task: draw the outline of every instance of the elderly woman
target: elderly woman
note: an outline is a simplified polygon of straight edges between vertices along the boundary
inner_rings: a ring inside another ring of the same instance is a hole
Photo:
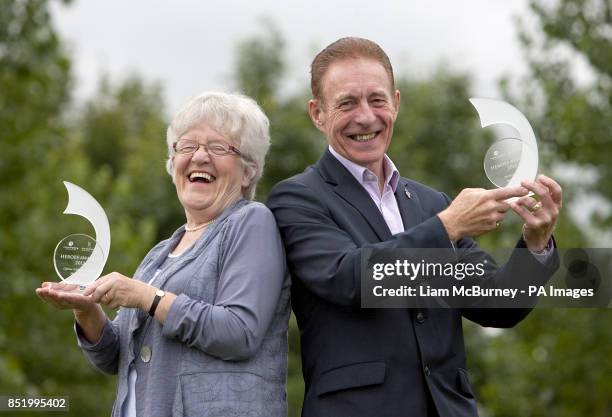
[[[253,416],[270,417],[286,415],[287,328],[289,313],[289,285],[281,242],[273,216],[264,205],[252,201],[256,184],[262,174],[265,156],[269,147],[269,122],[254,100],[240,95],[205,93],[193,99],[175,116],[167,132],[169,155],[167,166],[186,216],[186,222],[167,240],[160,242],[147,254],[132,279],[115,272],[98,279],[81,294],[73,285],[45,283],[36,291],[41,298],[59,308],[73,308],[78,342],[90,362],[105,373],[118,374],[118,388],[112,416]],[[100,304],[120,310],[113,321],[106,316]]]

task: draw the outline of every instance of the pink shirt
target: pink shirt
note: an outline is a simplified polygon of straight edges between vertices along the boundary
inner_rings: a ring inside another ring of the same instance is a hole
[[[349,171],[368,193],[381,213],[392,234],[396,234],[405,231],[398,205],[394,194],[397,187],[400,175],[390,158],[385,153],[383,163],[383,171],[385,176],[383,193],[380,192],[378,177],[372,171],[349,160],[338,153],[329,145],[329,150],[334,157]]]

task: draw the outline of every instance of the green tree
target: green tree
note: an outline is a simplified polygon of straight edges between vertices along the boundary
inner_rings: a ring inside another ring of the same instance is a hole
[[[0,393],[23,395],[67,395],[71,397],[72,415],[101,415],[100,403],[90,401],[90,391],[103,391],[99,399],[111,399],[110,391],[101,388],[109,385],[83,362],[74,343],[66,344],[66,340],[73,340],[70,314],[53,311],[35,297],[34,290],[42,280],[53,280],[52,253],[56,242],[69,232],[67,226],[84,226],[73,220],[61,226],[58,221],[65,203],[65,194],[61,180],[87,177],[91,173],[80,156],[78,147],[70,138],[63,114],[69,100],[71,84],[70,62],[54,29],[50,18],[47,1],[33,0],[3,1],[0,6],[0,161],[0,184],[2,195],[0,199],[0,338]]]
[[[165,162],[168,156],[166,137],[167,122],[165,116],[161,87],[155,83],[147,84],[136,75],[132,75],[116,86],[105,77],[101,79],[96,96],[87,102],[76,122],[75,134],[82,145],[90,165],[100,175],[108,179],[109,183],[105,196],[108,200],[109,210],[116,211],[132,221],[139,219],[134,236],[148,236],[143,240],[156,242],[168,237],[184,220],[184,214],[176,196],[175,188],[165,168]],[[123,257],[120,252],[112,254],[114,259]]]
[[[563,247],[603,246],[606,242],[600,238],[609,235],[612,218],[608,208],[612,195],[612,179],[611,170],[612,140],[609,127],[612,120],[612,24],[611,3],[607,0],[559,0],[552,2],[533,0],[529,2],[537,27],[530,31],[521,23],[521,39],[530,69],[520,88],[512,91],[510,79],[503,80],[502,87],[507,97],[525,109],[539,138],[543,165],[563,178],[565,208],[556,235],[558,246]],[[485,409],[482,414],[500,416],[612,416],[612,364],[607,358],[612,336],[612,329],[609,325],[612,313],[609,309],[552,309],[535,311],[515,329],[492,337],[474,332],[475,337],[469,339],[471,350],[487,347],[476,359],[476,380]],[[605,209],[596,211],[588,223],[575,226],[568,214],[573,207],[577,212],[584,209],[583,202],[594,195],[600,196],[598,202]],[[581,77],[580,72],[589,74]]]
[[[0,132],[0,292],[0,393],[20,395],[65,395],[70,397],[70,415],[107,416],[113,401],[115,379],[101,374],[88,365],[75,343],[72,312],[60,312],[38,300],[33,290],[43,281],[55,281],[52,259],[54,245],[65,235],[78,232],[93,234],[91,226],[80,217],[61,215],[68,198],[61,180],[73,182],[88,190],[105,207],[111,223],[112,249],[106,271],[119,270],[129,275],[158,237],[181,223],[183,215],[176,200],[170,178],[163,168],[167,153],[164,132],[163,104],[159,87],[146,85],[133,77],[116,88],[104,80],[96,97],[77,111],[77,118],[68,118],[71,85],[70,61],[53,26],[46,1],[4,1],[0,6],[0,118],[3,128]]]
[[[478,358],[481,366],[476,385],[479,390],[484,415],[503,417],[509,416],[544,417],[550,416],[563,417],[590,416],[603,417],[612,415],[612,386],[610,380],[612,369],[608,360],[612,333],[609,310],[550,309],[537,309],[513,331],[506,331],[492,337],[481,334],[478,343],[473,343],[471,348],[482,352]]]
[[[275,25],[267,19],[261,19],[260,25],[262,30],[261,34],[244,39],[236,45],[236,61],[234,75],[235,81],[241,91],[253,98],[266,110],[275,104],[277,90],[280,82],[285,72],[285,61],[282,54],[284,49],[285,42]]]
[[[548,159],[554,161],[561,173],[572,165],[576,174],[574,178],[581,186],[568,189],[572,198],[575,194],[582,199],[593,194],[600,196],[600,209],[594,213],[594,225],[610,232],[612,223],[612,213],[609,203],[612,199],[612,136],[609,131],[612,117],[612,6],[609,0],[559,0],[552,2],[533,0],[528,3],[537,23],[536,30],[528,30],[526,24],[521,24],[521,40],[529,67],[529,73],[518,92],[524,105],[537,129],[537,135],[547,153]],[[506,81],[505,90],[508,96],[513,95]],[[587,175],[588,171],[592,173],[592,180]],[[591,238],[591,243],[598,244],[595,240]],[[596,239],[602,235],[594,234]]]
[[[250,96],[256,100],[270,119],[271,141],[271,148],[266,160],[265,174],[258,186],[257,198],[262,202],[273,185],[282,180],[300,172],[308,165],[316,161],[325,145],[325,140],[319,132],[313,128],[307,112],[307,103],[310,93],[306,90],[282,99],[279,92],[280,84],[285,74],[284,40],[275,25],[267,19],[262,19],[261,32],[239,42],[236,48],[236,59],[235,82],[239,91]]]

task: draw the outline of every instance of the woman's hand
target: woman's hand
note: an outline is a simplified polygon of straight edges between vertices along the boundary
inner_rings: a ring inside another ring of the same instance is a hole
[[[78,312],[85,312],[90,311],[95,308],[96,303],[92,298],[80,292],[79,285],[53,282],[43,282],[40,288],[36,288],[36,294],[44,301],[58,309],[72,309]]]
[[[88,296],[96,303],[101,303],[113,309],[120,307],[137,308],[147,310],[154,299],[156,288],[140,281],[125,276],[117,272],[113,272],[100,278],[86,288],[83,295]]]

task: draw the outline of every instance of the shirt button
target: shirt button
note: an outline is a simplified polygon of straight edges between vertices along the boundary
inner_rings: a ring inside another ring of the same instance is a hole
[[[429,366],[427,365],[425,365],[424,370],[424,372],[426,376],[430,376],[431,371],[430,370]]]
[[[140,351],[140,357],[143,362],[146,363],[150,362],[152,354],[151,348],[147,346],[143,346]]]
[[[421,324],[425,322],[425,317],[423,313],[419,311],[416,316],[416,318],[417,322]]]

